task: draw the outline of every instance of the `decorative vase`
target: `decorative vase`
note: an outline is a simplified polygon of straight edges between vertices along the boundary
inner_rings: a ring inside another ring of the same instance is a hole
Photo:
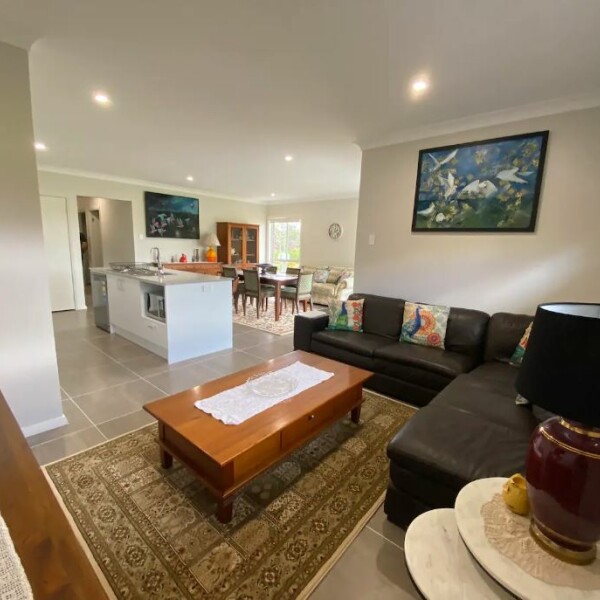
[[[582,565],[592,563],[596,556],[596,545],[600,538],[600,428],[590,427],[559,417],[554,417],[540,424],[532,435],[529,446],[527,462],[527,477],[529,499],[532,515],[530,530],[535,541],[548,552],[560,559],[570,563]]]
[[[215,246],[210,245],[206,251],[205,258],[207,262],[216,262],[217,260],[217,253],[214,247]]]

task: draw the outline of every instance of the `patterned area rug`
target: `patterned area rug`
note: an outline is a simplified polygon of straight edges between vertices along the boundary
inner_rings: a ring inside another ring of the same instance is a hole
[[[279,320],[275,321],[274,301],[271,299],[269,305],[268,310],[260,313],[260,317],[256,319],[256,309],[254,305],[247,304],[246,316],[244,316],[241,306],[241,301],[240,299],[239,315],[233,311],[233,322],[243,325],[261,330],[278,335],[284,335],[292,333],[294,328],[294,316],[291,311],[291,304],[288,302],[288,307],[283,309],[282,313]],[[314,310],[326,310],[325,307],[314,305]]]
[[[214,518],[215,505],[208,491],[176,460],[171,470],[164,471],[159,464],[156,425],[151,425],[46,467],[49,478],[118,599],[195,600],[288,600],[307,597],[380,504],[388,479],[387,442],[414,413],[414,409],[367,391],[359,426],[345,418],[246,487],[234,502],[234,519],[225,526]]]

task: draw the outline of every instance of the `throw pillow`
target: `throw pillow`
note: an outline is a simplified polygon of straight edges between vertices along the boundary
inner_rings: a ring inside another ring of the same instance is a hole
[[[405,342],[440,348],[445,348],[444,343],[450,309],[449,307],[406,302],[404,312],[403,321],[400,338],[400,342]]]
[[[343,270],[335,282],[336,285],[338,285],[347,279],[351,278],[352,276],[352,271],[348,270]]]
[[[510,364],[516,366],[520,366],[522,362],[525,353],[533,322],[531,322],[526,329],[510,360]]]
[[[313,282],[316,283],[326,283],[329,275],[329,270],[327,269],[320,269],[322,268],[318,269],[314,272]]]
[[[340,330],[362,332],[363,311],[364,305],[364,299],[358,300],[348,300],[344,301],[338,300],[330,300],[328,313],[329,315],[329,323],[327,329],[332,330]]]

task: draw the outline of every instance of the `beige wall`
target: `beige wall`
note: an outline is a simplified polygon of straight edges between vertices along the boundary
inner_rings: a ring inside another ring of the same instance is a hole
[[[45,256],[35,158],[27,52],[0,42],[0,70],[2,81],[0,112],[0,271],[2,280],[0,308],[0,387],[25,434],[30,435],[65,423],[60,396],[56,352],[54,344],[48,283],[48,271]]]
[[[539,302],[560,300],[598,302],[600,297],[600,191],[598,162],[600,158],[600,107],[534,119],[368,150],[363,153],[357,239],[355,290],[394,296],[420,301],[475,308],[490,312],[503,310],[532,312]],[[544,178],[535,233],[505,234],[410,233],[419,149],[546,129],[550,131]],[[369,234],[375,234],[375,245],[368,245]]]
[[[301,219],[301,264],[313,266],[325,265],[336,266],[354,266],[354,260],[358,210],[358,199],[344,199],[340,200],[319,201],[276,205],[268,205],[267,219]],[[332,240],[328,234],[329,226],[334,222],[341,224],[343,228],[343,235],[337,240]]]
[[[154,246],[158,246],[164,259],[168,260],[173,255],[179,255],[184,251],[190,259],[193,250],[200,245],[198,240],[158,239],[145,237],[144,194],[145,190],[167,193],[183,193],[152,186],[148,186],[103,179],[40,171],[39,176],[40,192],[44,195],[67,197],[72,256],[77,256],[79,252],[79,240],[77,214],[77,197],[82,196],[112,198],[132,203],[134,245],[136,261],[150,261],[150,249]],[[200,235],[210,232],[216,232],[216,221],[234,221],[244,223],[254,223],[261,225],[261,256],[265,257],[264,250],[266,206],[206,196],[200,196]],[[74,261],[75,300],[77,308],[85,308],[81,261]]]

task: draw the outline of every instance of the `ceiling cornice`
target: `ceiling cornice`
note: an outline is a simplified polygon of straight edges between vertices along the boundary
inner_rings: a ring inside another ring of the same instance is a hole
[[[545,101],[466,117],[422,126],[416,128],[400,130],[371,139],[358,144],[363,151],[405,142],[413,141],[485,127],[504,124],[522,120],[587,109],[600,106],[600,91],[595,93]]]
[[[329,196],[324,196],[304,198],[276,199],[265,202],[266,206],[275,206],[291,204],[300,204],[316,202],[338,201],[343,201],[358,200],[358,195],[343,196],[337,195],[333,195]]]
[[[254,204],[266,204],[266,201],[223,194],[191,187],[179,186],[141,179],[129,178],[88,171],[42,165],[38,165],[38,171],[60,174],[91,179],[95,179],[138,186],[150,188],[158,188],[162,190],[195,195],[242,202]]]

